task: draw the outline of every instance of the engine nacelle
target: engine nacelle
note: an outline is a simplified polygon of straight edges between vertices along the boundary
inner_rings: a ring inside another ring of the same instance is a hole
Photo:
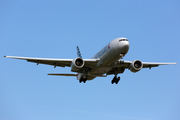
[[[82,68],[84,66],[84,62],[82,58],[77,58],[73,60],[71,64],[71,71],[75,72]]]
[[[136,72],[140,71],[142,69],[143,65],[141,61],[139,60],[135,60],[130,64],[129,69],[130,71],[135,73]]]

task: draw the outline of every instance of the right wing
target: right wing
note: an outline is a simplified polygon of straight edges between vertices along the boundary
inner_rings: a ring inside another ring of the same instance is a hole
[[[64,74],[52,73],[53,74],[48,74],[48,75],[61,76],[77,76],[79,74]]]
[[[17,59],[26,60],[29,62],[37,63],[37,65],[40,64],[44,64],[51,65],[55,67],[57,66],[62,67],[70,67],[73,60],[74,59],[59,59],[45,58],[41,58],[25,57],[9,56],[4,56],[4,57]],[[86,67],[91,68],[96,65],[99,60],[97,59],[83,59],[85,63],[84,67]]]

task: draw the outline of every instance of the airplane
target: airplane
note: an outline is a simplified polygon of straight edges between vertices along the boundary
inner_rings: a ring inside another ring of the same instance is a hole
[[[129,47],[129,40],[126,38],[122,37],[114,39],[110,42],[96,54],[90,59],[83,59],[80,51],[78,45],[77,48],[77,58],[73,59],[62,59],[42,58],[23,57],[11,56],[4,56],[4,57],[17,59],[26,60],[29,62],[37,63],[37,65],[40,64],[45,64],[54,66],[54,68],[59,67],[71,67],[71,72],[77,72],[74,74],[66,74],[68,73],[60,74],[62,73],[49,74],[47,75],[60,76],[76,76],[80,83],[82,82],[86,83],[86,81],[88,81],[92,80],[97,77],[105,77],[108,75],[114,75],[114,77],[111,82],[112,84],[116,84],[120,81],[120,77],[117,77],[117,75],[122,73],[126,70],[124,69],[128,69],[132,72],[135,73],[139,71],[143,68],[147,68],[151,69],[153,67],[158,67],[159,65],[178,64],[176,63],[166,63],[146,62],[141,62],[140,60],[128,61],[123,60],[123,57],[128,53]]]

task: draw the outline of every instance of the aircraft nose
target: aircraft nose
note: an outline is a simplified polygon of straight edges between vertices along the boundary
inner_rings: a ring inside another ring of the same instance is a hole
[[[123,47],[121,47],[123,52],[126,53],[128,52],[129,48],[129,41],[123,41],[122,46]]]
[[[124,48],[129,49],[129,41],[125,41],[124,44]]]

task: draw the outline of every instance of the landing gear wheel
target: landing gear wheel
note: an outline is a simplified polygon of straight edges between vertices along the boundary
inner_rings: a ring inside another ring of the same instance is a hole
[[[120,77],[117,78],[115,83],[118,84],[119,80],[120,82]]]
[[[111,82],[113,84],[116,82],[117,76],[115,76]]]
[[[120,80],[120,77],[116,78],[118,77],[116,75],[111,82],[112,84],[116,83],[117,85]]]
[[[114,81],[114,80],[112,80],[111,82],[113,85]]]
[[[83,82],[86,83],[87,79],[81,79],[80,78],[79,83]]]

